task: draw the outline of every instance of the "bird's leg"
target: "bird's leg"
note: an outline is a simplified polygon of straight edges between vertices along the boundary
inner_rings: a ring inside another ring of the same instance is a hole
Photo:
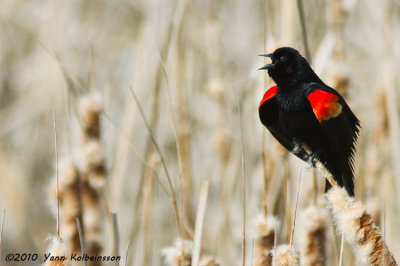
[[[295,155],[304,161],[310,164],[311,164],[312,168],[314,165],[311,163],[312,159],[312,153],[307,145],[303,142],[297,139],[294,139],[294,144],[295,142],[294,148],[292,151]]]
[[[319,160],[319,153],[312,153],[310,156],[309,161],[310,159],[310,165],[311,163],[312,167],[316,168],[316,165]]]

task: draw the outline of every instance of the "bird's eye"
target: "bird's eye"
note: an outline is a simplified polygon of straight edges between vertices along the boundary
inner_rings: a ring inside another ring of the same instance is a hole
[[[287,58],[286,56],[281,56],[280,59],[281,62],[285,62]]]

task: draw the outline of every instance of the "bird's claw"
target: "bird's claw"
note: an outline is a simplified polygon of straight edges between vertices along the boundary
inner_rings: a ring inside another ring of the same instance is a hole
[[[318,156],[318,154],[316,153],[312,153],[314,154],[311,154],[307,156],[307,160],[311,167],[315,168],[318,161],[319,161]]]

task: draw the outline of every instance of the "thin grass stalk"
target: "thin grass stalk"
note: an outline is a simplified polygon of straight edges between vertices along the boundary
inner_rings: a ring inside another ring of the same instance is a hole
[[[57,136],[56,121],[55,112],[53,108],[52,111],[53,122],[54,142],[54,148],[56,164],[56,192],[57,208],[56,227],[56,234],[59,239],[60,237],[60,205],[59,186],[59,181],[58,162],[58,155],[57,140]]]
[[[130,241],[128,241],[125,252],[125,259],[124,266],[127,266],[128,265],[129,257]]]
[[[177,204],[176,195],[169,172],[159,146],[157,142],[154,137],[152,129],[151,129],[149,124],[146,119],[143,111],[136,95],[131,87],[130,86],[130,91],[133,98],[138,108],[143,121],[151,139],[154,146],[157,152],[160,157],[161,163],[163,167],[164,171],[166,175],[171,195],[171,199],[174,210],[175,211],[176,221],[178,229],[178,235],[181,235],[181,228],[180,215],[179,210]]]
[[[117,213],[112,213],[112,217],[113,233],[113,254],[114,256],[118,256],[119,254],[119,241],[120,243],[119,235],[118,218]],[[119,265],[119,262],[115,262],[115,265]]]
[[[171,90],[170,88],[168,76],[165,64],[160,53],[160,65],[164,77],[167,90],[168,99],[168,103],[170,111],[178,157],[179,177],[180,177],[179,182],[181,205],[181,212],[183,225],[187,230],[183,231],[184,237],[190,236],[191,228],[186,228],[186,226],[192,227],[193,222],[193,218],[191,215],[192,175],[191,170],[191,155],[189,127],[190,122],[188,118],[187,111],[186,99],[184,100],[182,94],[184,94],[183,85],[181,80],[182,75],[178,77],[179,81],[177,85],[177,91],[176,95],[177,101],[178,119],[176,119],[173,110]],[[184,52],[179,50],[178,55],[178,65],[179,69],[178,73],[182,74],[183,71],[181,65],[183,64],[181,54]]]
[[[192,266],[198,266],[199,264],[200,259],[201,243],[203,227],[205,212],[207,203],[208,189],[209,184],[207,180],[202,180],[200,186],[200,190],[198,208],[195,225],[194,244],[193,249]]]
[[[301,0],[296,0],[297,8],[300,20],[301,30],[303,43],[307,60],[311,63],[311,55],[308,44],[307,36],[307,32],[305,18],[303,3],[303,1]]]
[[[1,221],[0,228],[0,261],[2,261],[2,241],[3,229],[4,225],[5,213],[5,209],[3,209]]]
[[[181,182],[182,214],[183,221],[191,227],[193,224],[193,218],[191,214],[192,203],[191,197],[193,189],[192,184],[191,150],[190,119],[188,109],[189,108],[188,101],[188,97],[185,88],[187,87],[184,81],[184,77],[188,74],[184,72],[186,70],[188,63],[187,63],[185,46],[180,39],[177,43],[177,66],[179,74],[177,78],[176,102],[177,110],[177,130],[177,140],[181,164],[180,162]],[[181,28],[179,32],[181,36],[183,34]]]
[[[78,230],[80,243],[82,255],[85,254],[86,254],[84,239],[81,223],[79,218],[78,217],[76,218],[77,230]],[[87,262],[85,259],[84,264],[86,266],[87,266]]]
[[[143,225],[142,234],[142,238],[143,243],[142,245],[143,249],[142,260],[142,265],[145,266],[150,264],[150,253],[152,246],[150,241],[151,237],[151,216],[152,208],[153,202],[152,204],[153,190],[153,177],[151,171],[145,171],[145,178],[143,186],[144,195],[143,196],[143,200],[142,227]]]
[[[167,61],[173,38],[178,26],[180,25],[183,14],[184,7],[184,3],[181,1],[177,1],[174,9],[174,13],[167,27],[167,32],[166,37],[162,45],[161,54],[161,58],[160,62],[157,67],[154,83],[151,89],[151,105],[149,113],[150,113],[149,121],[147,126],[148,130],[156,132],[159,115],[159,101],[163,75],[162,70],[162,62]],[[145,153],[144,158],[146,162],[148,162],[152,153],[153,146],[158,150],[156,145],[154,145],[155,141],[153,135],[149,134],[146,139],[145,144]],[[173,199],[172,199],[177,219],[178,234],[181,235],[181,229],[179,212],[178,211],[175,193],[174,191],[172,194]],[[142,187],[144,180],[146,169],[144,164],[141,175],[140,187]],[[141,192],[140,190],[138,196],[136,199],[135,206],[140,205],[141,196]],[[167,181],[170,183],[170,180]],[[144,117],[142,114],[142,118]],[[131,91],[132,94],[132,88]]]
[[[340,250],[339,259],[339,266],[342,266],[343,265],[343,261],[344,247],[344,236],[342,233],[341,238]]]
[[[236,91],[235,88],[232,88],[236,99],[236,103],[238,112],[239,125],[240,135],[240,141],[241,163],[242,185],[242,219],[242,265],[245,266],[246,248],[246,184],[245,169],[244,148],[244,144],[243,127],[242,123],[241,106],[241,102],[240,102]]]
[[[300,173],[298,181],[298,185],[296,194],[295,211],[294,210],[293,226],[291,232],[289,244],[291,246],[293,246],[294,232],[295,232],[296,222],[297,213],[299,197],[300,186],[301,182],[302,168],[300,169]]]

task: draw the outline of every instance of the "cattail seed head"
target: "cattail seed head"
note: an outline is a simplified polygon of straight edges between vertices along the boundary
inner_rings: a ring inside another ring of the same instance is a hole
[[[273,255],[272,261],[274,266],[294,266],[299,265],[299,260],[297,252],[296,252],[292,246],[284,244],[285,245],[280,245],[275,248],[277,249],[272,250],[272,257]]]
[[[80,170],[84,179],[88,181],[93,188],[99,189],[103,188],[106,183],[106,177],[107,173],[105,165],[105,157],[102,150],[99,140],[91,140],[86,143],[81,149],[78,155],[79,163]]]
[[[297,237],[297,242],[301,257],[301,265],[306,265],[319,266],[326,265],[326,249],[327,231],[329,220],[329,214],[325,208],[315,206],[311,206],[306,209],[300,213],[299,217],[299,221]]]
[[[253,223],[253,228],[255,236],[255,257],[253,262],[253,266],[264,265],[272,265],[272,259],[271,250],[273,249],[275,240],[275,232],[279,229],[280,223],[278,219],[274,216],[270,215],[259,214],[255,219]]]
[[[165,263],[170,266],[190,266],[192,258],[193,242],[188,240],[180,239],[182,238],[178,238],[174,241],[174,245],[171,247],[163,248],[162,253],[165,258]]]
[[[93,138],[98,139],[100,136],[100,120],[99,115],[101,110],[100,105],[96,102],[95,97],[91,95],[80,97],[78,105],[79,118],[81,122],[83,129],[83,135],[84,141]]]
[[[46,253],[51,255],[50,256],[46,261],[45,260],[44,266],[63,266],[70,265],[70,264],[67,258],[69,253],[68,247],[66,243],[60,238],[54,236],[50,236],[52,237],[49,237],[50,244],[49,245]]]
[[[355,198],[349,196],[347,192],[344,188],[334,187],[327,192],[326,197],[328,202],[328,206],[332,214],[336,226],[339,233],[343,235],[345,239],[352,247],[360,264],[367,265],[397,265],[394,259],[386,245],[377,227],[372,220],[371,216],[361,202],[355,200]]]

